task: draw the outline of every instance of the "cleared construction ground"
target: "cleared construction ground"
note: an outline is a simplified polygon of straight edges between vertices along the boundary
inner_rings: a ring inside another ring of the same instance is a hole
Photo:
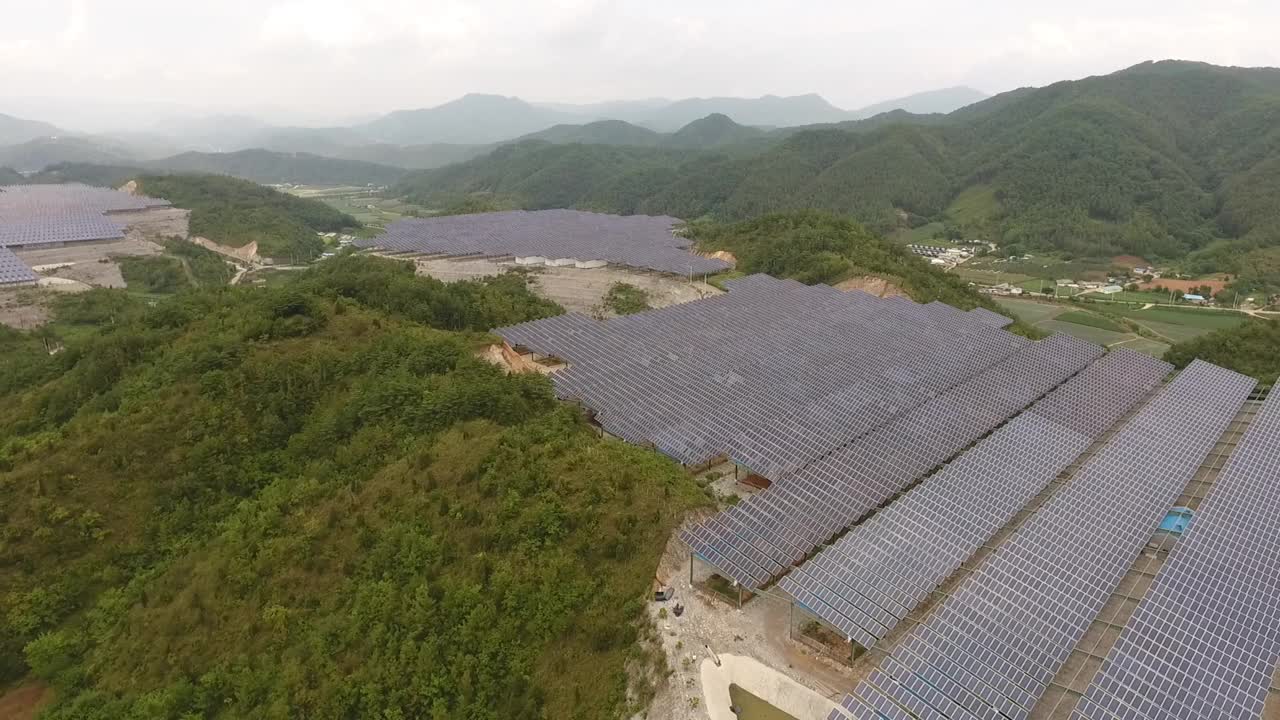
[[[475,259],[413,258],[418,274],[449,282],[489,277],[516,270],[527,272],[533,280],[533,288],[541,295],[576,313],[598,314],[605,296],[615,283],[626,283],[647,292],[649,307],[660,308],[718,295],[722,291],[697,279],[693,281],[672,275],[613,267],[585,268],[545,266],[532,268],[516,264],[513,260]],[[405,259],[402,255],[392,258]]]

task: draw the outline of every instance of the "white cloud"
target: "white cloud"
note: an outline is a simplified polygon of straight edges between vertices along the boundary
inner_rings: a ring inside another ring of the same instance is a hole
[[[1258,0],[1227,0],[1211,5],[1195,0],[1076,0],[1068,4],[1043,0],[901,1],[877,5],[836,0],[732,2],[728,0],[267,0],[0,0],[0,113],[30,97],[109,98],[124,103],[171,103],[205,110],[258,111],[295,121],[316,121],[440,103],[469,91],[510,94],[538,100],[588,100],[666,96],[818,92],[848,108],[907,93],[963,82],[991,92],[1111,71],[1143,60],[1175,57],[1244,65],[1280,65],[1280,46],[1269,36],[1280,23],[1280,3]]]

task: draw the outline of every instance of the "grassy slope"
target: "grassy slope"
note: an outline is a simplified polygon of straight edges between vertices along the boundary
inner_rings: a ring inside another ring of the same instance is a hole
[[[95,325],[51,358],[33,336],[0,333],[0,521],[0,684],[31,671],[58,688],[50,718],[187,717],[349,717],[594,718],[617,714],[625,703],[624,665],[633,651],[640,606],[667,535],[684,510],[703,498],[681,470],[650,452],[595,436],[572,411],[555,403],[543,377],[506,376],[471,356],[478,337],[465,332],[557,311],[512,279],[449,286],[415,277],[401,264],[363,258],[331,260],[281,288],[196,291],[147,309],[120,293],[98,292],[100,302],[68,303],[61,324]]]

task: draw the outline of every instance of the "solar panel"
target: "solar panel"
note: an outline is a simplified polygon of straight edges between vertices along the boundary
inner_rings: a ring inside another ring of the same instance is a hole
[[[1280,394],[1272,393],[1215,481],[1205,501],[1136,608],[1076,710],[1075,718],[1259,718],[1262,713],[1280,653],[1280,528],[1275,521],[1280,512]]]
[[[0,286],[32,283],[38,281],[38,276],[18,258],[11,252],[4,247],[0,247]]]
[[[387,251],[450,256],[513,256],[519,258],[537,257],[547,260],[597,261],[682,275],[720,272],[731,267],[730,263],[717,259],[703,257],[692,252],[690,240],[674,234],[673,229],[680,221],[672,217],[639,215],[621,216],[561,209],[533,211],[514,211],[401,220],[391,223],[384,234],[368,240],[357,240],[357,246]]]
[[[0,247],[16,247],[71,242],[116,239],[124,237],[123,226],[109,219],[108,214],[168,206],[167,201],[106,189],[73,184],[60,185],[34,185],[0,186]]]
[[[698,553],[711,542],[741,553],[736,570],[723,568],[735,580],[753,591],[777,577],[822,544],[875,509],[1102,355],[1102,348],[1060,334],[1025,346],[1009,357],[861,435],[790,474],[780,475],[769,489],[751,497],[681,536]],[[876,614],[885,608],[862,605],[852,609],[822,594],[833,589],[822,582],[808,589],[784,580],[783,588],[794,594],[805,589],[846,620],[831,623],[851,635],[881,636],[895,622]],[[848,604],[849,596],[839,596]]]
[[[852,635],[853,626],[870,635],[873,642],[882,638],[1052,480],[1093,443],[1096,438],[1161,382],[1173,366],[1138,353],[1120,349],[1098,360],[866,522],[858,526],[781,581],[779,587],[790,594],[834,592],[853,609],[834,625]]]
[[[1253,380],[1198,360],[1176,377],[1073,476],[1072,480],[1017,531],[930,618],[893,651],[901,666],[890,674],[905,687],[912,677],[945,679],[947,697],[981,717],[1026,718],[1132,564],[1134,558],[1255,386]],[[911,701],[883,687],[900,704]]]
[[[910,301],[888,302],[863,293],[844,293],[831,288],[755,276],[729,282],[727,295],[604,321],[571,314],[496,330],[510,345],[565,359],[570,365],[552,375],[558,397],[580,401],[595,412],[595,419],[606,431],[637,444],[648,443],[686,465],[699,465],[724,455],[766,477],[778,477],[927,399],[1028,343],[956,311],[941,317]]]

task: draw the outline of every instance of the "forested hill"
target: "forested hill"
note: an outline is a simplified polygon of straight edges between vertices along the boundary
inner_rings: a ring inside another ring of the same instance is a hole
[[[95,182],[101,176],[114,179],[145,173],[200,173],[226,175],[265,184],[293,183],[311,185],[391,185],[406,174],[406,169],[362,160],[327,157],[305,153],[279,152],[255,149],[226,153],[189,152],[162,159],[145,162],[133,162],[105,155],[69,158],[51,157],[33,166],[44,169],[33,175],[32,182],[50,181],[71,180]],[[114,169],[110,172],[94,170],[102,167]],[[0,155],[0,167],[5,163]]]
[[[400,179],[407,172],[400,168],[357,160],[339,159],[306,153],[286,153],[256,149],[225,153],[208,153],[190,152],[147,163],[146,167],[153,171],[185,173],[209,173],[227,175],[266,184],[295,183],[314,185],[389,185]]]
[[[513,277],[448,285],[414,276],[411,265],[373,258],[351,257],[327,260],[281,288],[200,290],[149,306],[119,290],[65,297],[55,324],[38,334],[0,333],[0,687],[31,674],[55,688],[46,720],[116,720],[120,718],[454,718],[538,720],[629,716],[627,666],[641,660],[636,641],[653,570],[674,524],[706,497],[680,468],[650,451],[598,437],[570,407],[558,404],[542,375],[507,375],[474,357],[484,329],[559,312]],[[51,336],[66,341],[66,350],[49,356],[42,343]]]
[[[260,255],[296,263],[310,260],[320,255],[324,246],[317,233],[339,231],[358,227],[358,220],[318,200],[297,197],[244,180],[218,175],[181,174],[177,175],[136,175],[140,192],[168,200],[177,207],[191,210],[190,234],[233,247],[242,247],[256,241]]]
[[[478,192],[502,194],[529,208],[567,205],[627,212],[668,213],[687,218],[743,219],[774,211],[811,207],[852,216],[881,231],[937,219],[972,238],[999,241],[1010,250],[1059,249],[1079,255],[1106,256],[1127,253],[1162,259],[1187,257],[1230,264],[1232,252],[1280,243],[1280,124],[1280,70],[1224,68],[1194,63],[1146,63],[1114,74],[999,95],[944,116],[906,115],[774,134],[775,141],[747,154],[573,145],[516,144],[460,165],[408,175],[396,190],[425,203],[455,202],[459,196]]]

